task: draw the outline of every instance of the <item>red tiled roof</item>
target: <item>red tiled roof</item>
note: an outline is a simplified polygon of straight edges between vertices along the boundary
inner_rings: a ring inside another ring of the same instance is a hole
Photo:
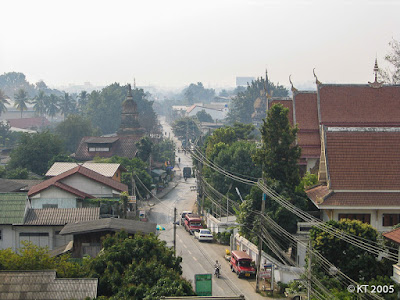
[[[73,194],[79,197],[84,199],[87,198],[96,198],[93,196],[78,190],[72,187],[67,185],[60,182],[55,182],[53,185],[63,190]]]
[[[100,207],[89,207],[87,208],[57,208],[35,209],[29,209],[26,216],[25,220],[24,225],[64,225],[69,223],[73,223],[85,221],[89,221],[96,220],[100,218]]]
[[[114,189],[118,191],[127,191],[128,187],[124,184],[102,175],[80,165],[59,175],[51,178],[31,188],[28,193],[28,197],[38,193],[43,190],[51,186],[56,184],[58,182],[62,184],[62,180],[74,174],[80,174],[93,180],[101,183]],[[64,184],[63,187],[66,188],[73,188]]]
[[[367,131],[348,131],[348,130],[332,132],[335,128],[328,128],[326,134],[326,152],[327,166],[331,189],[336,190],[400,190],[400,131]]]
[[[317,103],[317,92],[296,92],[293,97],[294,107],[295,111],[293,117],[299,128],[297,135],[297,139],[298,143],[302,150],[302,158],[317,158],[320,156],[321,146],[319,128],[318,114]]]
[[[39,117],[35,118],[27,118],[9,119],[7,120],[9,123],[11,127],[21,128],[23,129],[40,128],[44,126],[50,125],[50,123],[46,118],[42,117]]]
[[[398,228],[396,229],[382,234],[385,238],[389,239],[398,244],[400,244],[400,228]]]
[[[383,86],[382,88],[373,88],[368,85],[348,85],[322,84],[318,86],[318,91],[320,106],[320,115],[322,124],[359,124],[366,127],[366,124],[377,124],[391,126],[395,124],[400,125],[400,85]]]
[[[294,93],[293,100],[295,107],[294,117],[297,124],[300,130],[306,130],[311,129],[315,130],[319,132],[318,110],[317,103],[317,92],[298,92]]]
[[[275,104],[281,104],[285,107],[289,109],[289,112],[288,117],[291,125],[293,126],[293,104],[292,99],[280,99],[272,98],[274,99],[269,99],[269,109]]]
[[[387,193],[383,192],[334,192],[326,198],[324,202],[318,206],[322,208],[325,206],[348,206],[371,207],[394,206],[400,206],[400,192],[391,192]]]
[[[103,144],[107,143],[111,144],[110,151],[106,152],[89,152],[88,147],[88,143],[93,143],[93,137],[83,137],[80,142],[77,149],[75,154],[75,158],[79,160],[91,160],[97,156],[107,158],[114,156],[118,156],[122,157],[133,158],[135,157],[137,151],[136,144],[142,137],[128,136],[121,136],[117,138],[103,137],[98,137],[94,140],[96,143]]]
[[[309,199],[310,199],[316,204],[318,204],[322,202],[325,197],[329,195],[331,191],[329,190],[327,186],[323,185],[319,185],[311,188],[305,191]]]

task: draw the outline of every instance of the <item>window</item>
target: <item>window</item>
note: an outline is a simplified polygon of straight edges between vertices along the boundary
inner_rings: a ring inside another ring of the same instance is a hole
[[[358,220],[364,223],[370,224],[370,214],[353,214],[350,213],[346,214],[339,214],[338,219],[339,220],[343,219]]]
[[[21,237],[34,237],[49,236],[49,233],[37,232],[25,233],[27,232],[22,232],[18,235]]]
[[[382,226],[393,226],[397,225],[400,221],[400,214],[383,214],[382,217]]]
[[[43,209],[48,208],[58,208],[58,204],[43,204],[42,207]]]
[[[110,151],[110,148],[108,147],[89,147],[88,150],[90,152],[106,152]]]
[[[0,229],[0,240],[2,240],[2,231]]]

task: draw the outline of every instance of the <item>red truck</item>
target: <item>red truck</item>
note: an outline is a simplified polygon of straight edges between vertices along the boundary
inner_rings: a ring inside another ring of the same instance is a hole
[[[256,275],[256,271],[254,267],[252,265],[252,260],[250,256],[245,252],[243,251],[233,250],[231,253],[230,265],[232,272],[235,272],[240,279],[241,276],[248,277],[252,277]]]
[[[196,231],[198,231],[201,229],[203,229],[202,222],[200,216],[192,214],[186,214],[184,224],[186,231],[187,231],[191,234],[192,234]]]

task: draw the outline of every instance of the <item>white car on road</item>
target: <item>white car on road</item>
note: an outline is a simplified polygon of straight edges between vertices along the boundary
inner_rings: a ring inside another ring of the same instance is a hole
[[[198,231],[194,232],[194,237],[198,239],[200,241],[205,241],[212,242],[213,240],[213,235],[210,231],[209,229],[201,229]]]

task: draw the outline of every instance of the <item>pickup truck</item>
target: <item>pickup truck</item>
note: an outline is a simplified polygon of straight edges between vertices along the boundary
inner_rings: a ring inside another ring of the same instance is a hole
[[[194,232],[194,237],[198,239],[200,242],[203,241],[212,242],[213,240],[213,236],[209,229],[201,229],[198,231]]]

